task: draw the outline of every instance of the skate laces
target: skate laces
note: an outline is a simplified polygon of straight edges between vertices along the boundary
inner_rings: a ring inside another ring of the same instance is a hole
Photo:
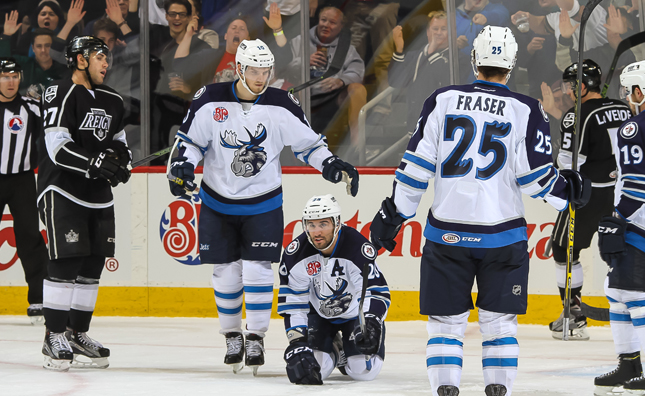
[[[53,348],[54,349],[59,351],[64,350],[66,350],[71,351],[72,349],[67,339],[64,335],[64,333],[50,333],[49,336],[49,342]]]
[[[86,332],[79,332],[77,333],[76,333],[78,340],[83,344],[87,346],[90,346],[96,349],[104,347],[103,346],[103,345],[97,341],[88,336]]]
[[[237,354],[241,351],[242,347],[242,337],[238,335],[239,336],[230,337],[226,337],[227,353],[230,354]]]
[[[264,349],[263,345],[262,340],[249,340],[247,337],[246,344],[246,352],[247,356],[259,356],[263,354],[264,353]]]

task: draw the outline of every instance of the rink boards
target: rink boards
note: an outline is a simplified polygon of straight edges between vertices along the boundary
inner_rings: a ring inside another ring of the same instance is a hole
[[[133,174],[130,183],[114,188],[117,231],[116,256],[106,260],[96,310],[96,315],[141,316],[216,316],[213,292],[210,286],[212,266],[199,264],[196,220],[202,202],[196,197],[190,202],[173,197],[168,191],[168,182],[162,168],[147,168]],[[394,170],[371,168],[361,169],[360,191],[356,198],[347,196],[344,185],[334,185],[327,182],[315,171],[305,168],[283,168],[284,212],[284,246],[302,231],[300,220],[303,205],[312,195],[332,193],[339,201],[343,211],[343,221],[368,236],[369,225],[383,198],[391,193]],[[423,198],[415,217],[407,222],[399,236],[399,243],[392,253],[382,251],[377,261],[389,284],[393,296],[388,320],[405,320],[422,319],[418,312],[419,268],[421,252],[425,241],[422,234],[432,197],[431,187]],[[528,314],[520,318],[521,323],[547,323],[555,319],[561,310],[555,276],[553,259],[545,254],[545,247],[558,212],[545,202],[524,196],[530,250],[529,309]],[[14,222],[6,207],[0,228],[0,314],[23,314],[27,306],[24,276],[16,251],[12,227]],[[594,240],[592,247],[581,254],[585,278],[583,293],[589,305],[608,307],[602,288],[607,266],[600,260]]]

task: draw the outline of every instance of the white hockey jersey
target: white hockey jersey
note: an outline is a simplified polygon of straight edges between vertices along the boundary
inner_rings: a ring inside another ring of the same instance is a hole
[[[357,318],[363,280],[363,271],[367,262],[369,270],[365,304],[362,311],[372,313],[385,320],[390,303],[390,293],[385,279],[375,262],[377,251],[366,238],[353,228],[342,226],[338,236],[338,242],[331,256],[326,258],[308,242],[305,232],[293,240],[284,251],[279,269],[280,279],[280,287],[278,299],[278,313],[284,317],[286,331],[300,327],[308,327],[308,314],[312,308],[317,314],[333,323],[343,323]]]
[[[434,201],[430,210],[424,236],[433,242],[456,246],[490,248],[505,246],[527,239],[526,223],[521,193],[545,200],[560,211],[568,207],[567,182],[552,165],[548,117],[537,100],[512,92],[504,85],[477,80],[471,85],[445,87],[437,90],[426,100],[418,123],[395,177],[393,196],[398,212],[407,219],[414,216],[422,195],[429,186],[429,180],[434,178]]]
[[[616,139],[611,139],[618,167],[618,171],[614,203],[617,212],[628,221],[626,236],[626,242],[645,252],[645,163],[644,159],[645,135],[645,111],[626,121],[619,130]]]
[[[234,90],[235,81],[208,85],[197,92],[177,136],[185,142],[190,143],[183,152],[195,167],[204,158],[204,170],[200,196],[206,205],[217,212],[234,215],[250,215],[268,212],[282,206],[282,199],[280,153],[285,146],[290,146],[297,158],[321,171],[323,160],[333,155],[329,150],[325,138],[311,129],[297,99],[288,92],[269,87],[264,94],[260,95],[254,104],[239,102]],[[244,111],[244,106],[251,109]]]

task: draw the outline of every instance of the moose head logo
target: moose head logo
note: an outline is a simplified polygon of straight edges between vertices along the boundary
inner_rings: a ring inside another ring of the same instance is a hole
[[[246,132],[249,137],[248,141],[239,140],[237,136],[236,132],[228,130],[224,131],[224,136],[220,136],[220,143],[223,147],[236,150],[234,154],[234,158],[231,164],[231,169],[236,176],[241,177],[250,177],[255,175],[261,170],[262,166],[266,163],[267,155],[263,148],[260,144],[266,140],[267,136],[266,127],[260,123],[257,127],[254,135],[245,127]]]

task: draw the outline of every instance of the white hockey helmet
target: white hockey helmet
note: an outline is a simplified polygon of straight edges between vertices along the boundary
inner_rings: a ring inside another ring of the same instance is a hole
[[[518,48],[515,38],[511,30],[507,27],[493,26],[488,25],[483,28],[473,42],[473,48],[471,54],[471,64],[476,78],[478,73],[477,66],[486,66],[495,67],[512,70],[516,63]],[[510,77],[510,72],[506,76],[506,82]]]
[[[254,40],[243,40],[238,47],[235,60],[236,60],[236,71],[244,86],[252,95],[260,95],[266,91],[273,76],[274,70],[274,65],[275,61],[274,56],[268,46],[261,40],[258,39]],[[252,91],[248,86],[244,75],[248,66],[261,68],[270,67],[270,75],[263,89],[259,94]],[[241,69],[237,68],[237,64],[241,65]]]
[[[307,229],[307,220],[315,220],[328,218],[332,218],[334,226],[334,237],[328,246],[319,250],[325,250],[334,244],[341,226],[340,218],[341,212],[341,208],[336,199],[330,194],[314,196],[308,200],[303,210],[302,221],[302,226],[310,243],[315,247],[315,246]]]
[[[621,89],[620,94],[621,99],[628,98],[630,103],[638,107],[645,102],[645,98],[639,103],[633,102],[631,95],[633,92],[633,87],[637,85],[645,96],[645,61],[638,61],[630,64],[624,68],[620,76]]]

